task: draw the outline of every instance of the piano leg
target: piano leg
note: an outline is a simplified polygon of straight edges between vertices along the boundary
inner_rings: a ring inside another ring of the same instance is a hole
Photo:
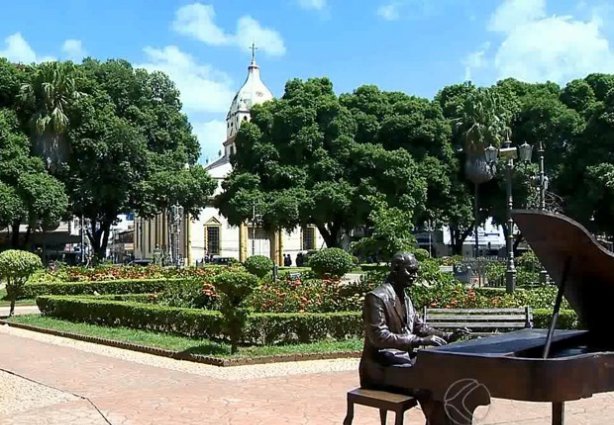
[[[553,402],[552,405],[552,425],[564,425],[564,402]]]

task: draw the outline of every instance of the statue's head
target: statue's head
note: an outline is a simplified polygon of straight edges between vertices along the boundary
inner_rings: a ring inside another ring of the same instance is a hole
[[[412,253],[400,252],[393,256],[390,267],[390,276],[392,283],[403,288],[409,287],[418,277],[419,265],[418,261]]]

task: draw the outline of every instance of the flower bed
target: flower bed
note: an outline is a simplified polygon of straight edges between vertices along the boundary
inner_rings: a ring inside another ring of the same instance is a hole
[[[238,265],[229,266],[225,265],[211,265],[203,267],[188,267],[184,268],[164,267],[153,265],[145,267],[140,266],[110,265],[103,265],[95,267],[58,267],[57,269],[40,271],[34,274],[27,282],[32,283],[82,282],[98,281],[155,279],[161,279],[180,278],[187,279],[192,278],[207,279],[229,269],[242,269],[242,266]]]

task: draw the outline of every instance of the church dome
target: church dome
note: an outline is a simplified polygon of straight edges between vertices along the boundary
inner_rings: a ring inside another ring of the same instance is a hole
[[[249,112],[249,111],[253,105],[260,104],[273,99],[273,96],[269,89],[265,86],[260,77],[260,70],[252,54],[252,60],[248,68],[248,75],[243,85],[236,94],[233,100],[228,114],[228,118],[232,117],[239,112]]]

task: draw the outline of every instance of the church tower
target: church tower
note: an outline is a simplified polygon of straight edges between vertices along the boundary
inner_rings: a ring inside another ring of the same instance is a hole
[[[224,145],[224,156],[227,158],[236,151],[235,138],[242,123],[250,120],[250,111],[253,106],[273,99],[273,95],[260,78],[260,69],[256,62],[255,53],[256,48],[253,43],[251,47],[252,53],[252,57],[248,69],[247,77],[243,85],[236,94],[232,102],[226,118],[227,130],[227,136]]]

